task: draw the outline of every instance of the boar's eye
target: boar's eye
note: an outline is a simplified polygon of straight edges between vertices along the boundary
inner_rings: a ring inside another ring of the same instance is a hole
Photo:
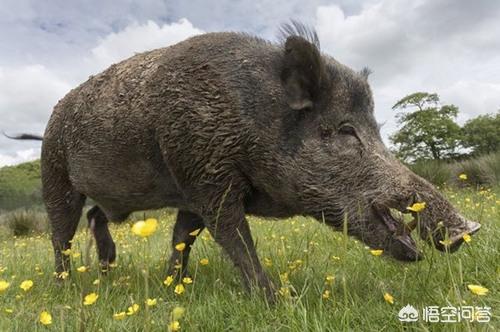
[[[344,123],[342,124],[341,124],[338,130],[338,133],[342,135],[350,135],[355,137],[358,138],[355,128],[350,124],[348,123]]]

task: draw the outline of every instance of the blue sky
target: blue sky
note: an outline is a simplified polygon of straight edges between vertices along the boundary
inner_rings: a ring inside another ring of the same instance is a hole
[[[245,31],[274,41],[279,24],[294,18],[317,28],[323,51],[355,69],[370,67],[373,72],[370,79],[375,99],[376,115],[379,122],[384,123],[382,133],[385,138],[396,129],[394,113],[390,108],[398,99],[411,92],[426,91],[439,93],[444,103],[452,103],[460,107],[459,123],[483,113],[493,113],[500,108],[500,1],[435,0],[399,1],[395,0],[337,1],[318,0],[234,1],[179,1],[163,0],[125,1],[0,0],[0,125],[0,129],[9,133],[23,132],[42,133],[55,103],[74,87],[111,64],[141,51],[170,45],[193,35],[211,31]],[[38,158],[40,142],[16,142],[0,137],[0,166]]]

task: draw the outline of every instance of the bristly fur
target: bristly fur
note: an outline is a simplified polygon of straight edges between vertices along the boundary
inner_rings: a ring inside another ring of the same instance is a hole
[[[361,76],[362,76],[366,79],[368,79],[369,75],[372,74],[372,70],[370,68],[366,67],[364,67],[360,72]]]
[[[283,23],[280,27],[278,34],[278,38],[283,45],[287,38],[291,36],[297,36],[301,37],[315,45],[320,50],[320,42],[317,33],[315,29],[300,22],[295,20],[291,20],[290,23]]]

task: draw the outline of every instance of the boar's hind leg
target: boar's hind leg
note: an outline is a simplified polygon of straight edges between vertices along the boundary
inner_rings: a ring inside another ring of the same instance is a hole
[[[197,235],[191,235],[189,234],[197,230],[202,231],[205,226],[201,217],[193,213],[183,210],[179,210],[173,232],[172,241],[172,254],[170,259],[167,274],[174,276],[178,275],[179,278],[183,278],[186,274],[187,265],[192,244],[193,244],[196,239]],[[185,248],[181,251],[176,250],[175,246],[180,243],[185,243]]]
[[[253,285],[264,290],[268,301],[273,302],[275,297],[273,285],[264,271],[258,258],[248,223],[245,217],[243,205],[232,208],[224,205],[217,217],[209,219],[211,221],[206,225],[217,243],[222,246],[234,264],[241,272],[245,286],[250,290]]]
[[[71,241],[75,233],[81,216],[82,210],[85,200],[85,196],[72,190],[65,190],[61,187],[54,187],[58,189],[50,193],[45,194],[46,205],[52,233],[52,242],[54,250],[56,274],[61,277],[61,272],[65,272],[69,271],[70,265],[69,255],[66,255],[62,252],[71,248]]]
[[[108,220],[105,214],[98,206],[95,206],[87,212],[87,217],[90,228],[96,241],[97,252],[100,264],[102,269],[106,271],[109,267],[109,264],[114,262],[116,258],[116,248],[108,228]]]

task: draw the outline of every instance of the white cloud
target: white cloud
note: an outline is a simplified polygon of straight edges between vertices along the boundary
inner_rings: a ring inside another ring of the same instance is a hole
[[[97,73],[114,63],[127,58],[135,53],[171,45],[203,31],[196,28],[186,19],[182,19],[171,24],[159,25],[151,21],[141,24],[133,23],[121,31],[110,34],[98,41],[96,46],[89,51],[89,57],[82,59],[75,59],[75,64],[72,72],[58,72],[56,68],[50,69],[40,64],[9,67],[0,67],[0,130],[9,133],[15,133],[26,132],[38,134],[43,133],[46,124],[54,106],[70,89],[76,86],[90,75]],[[0,135],[0,166],[30,160],[39,156],[39,142],[21,141],[12,141]],[[31,148],[26,150],[27,145]]]
[[[40,149],[38,148],[31,148],[29,149],[16,151],[13,155],[3,154],[0,153],[0,167],[2,166],[6,166],[13,165],[24,162],[35,160],[39,158],[40,154]]]
[[[90,65],[100,70],[104,69],[110,65],[140,52],[168,46],[174,44],[192,36],[203,33],[203,31],[196,28],[186,19],[182,19],[177,22],[171,24],[159,25],[153,21],[149,21],[142,25],[135,23],[130,25],[120,32],[110,34],[103,38],[96,47],[91,50],[92,57],[86,59]]]
[[[500,51],[500,24],[497,18],[500,11],[500,7],[489,2],[479,1],[473,4],[466,1],[439,0],[435,1],[423,0],[408,2],[393,0],[381,0],[377,2],[367,3],[356,15],[348,15],[337,5],[321,6],[317,8],[315,25],[320,38],[323,50],[332,55],[341,62],[357,69],[367,66],[374,70],[370,78],[374,93],[377,119],[387,124],[381,129],[385,138],[396,129],[394,113],[390,108],[397,100],[410,93],[418,91],[437,92],[443,102],[457,105],[460,110],[459,122],[481,114],[495,111],[500,108],[500,62],[497,56]]]

